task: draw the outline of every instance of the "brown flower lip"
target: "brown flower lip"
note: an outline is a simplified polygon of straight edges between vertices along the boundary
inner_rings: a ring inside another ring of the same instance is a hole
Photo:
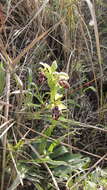
[[[52,110],[52,117],[54,120],[58,120],[59,116],[60,118],[61,113],[58,106],[55,106]]]
[[[59,85],[66,89],[69,89],[70,88],[70,84],[65,80],[60,80],[59,83]]]

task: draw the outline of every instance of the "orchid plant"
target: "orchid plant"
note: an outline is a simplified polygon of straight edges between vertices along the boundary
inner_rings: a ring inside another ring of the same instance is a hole
[[[62,103],[63,91],[60,89],[68,89],[70,86],[68,82],[69,77],[67,73],[63,72],[57,72],[57,63],[55,60],[50,67],[47,63],[40,62],[40,63],[42,67],[40,67],[39,78],[39,82],[41,82],[41,83],[45,80],[47,80],[47,83],[50,89],[50,98],[49,102],[47,106],[47,108],[52,110],[52,115],[53,119],[57,120],[61,114],[63,109],[64,110],[67,109],[65,105]]]

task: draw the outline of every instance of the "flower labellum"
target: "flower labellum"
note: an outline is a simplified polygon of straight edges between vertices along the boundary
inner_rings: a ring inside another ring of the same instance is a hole
[[[69,83],[65,80],[60,80],[59,83],[59,85],[66,89],[70,88],[70,87]]]
[[[60,118],[61,112],[62,111],[60,111],[58,106],[55,106],[52,110],[52,117],[54,120],[58,120],[59,116]]]

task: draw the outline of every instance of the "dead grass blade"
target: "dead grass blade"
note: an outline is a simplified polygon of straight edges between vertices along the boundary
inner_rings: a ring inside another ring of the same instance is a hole
[[[99,35],[97,21],[96,17],[94,4],[90,2],[92,1],[88,0],[85,0],[89,8],[92,18],[94,25],[94,30],[96,42],[96,46],[98,59],[100,70],[100,75],[102,76],[103,75],[102,62],[101,54],[100,45]],[[103,94],[102,87],[103,87],[102,84],[103,86],[102,81],[102,77],[100,80],[100,94],[101,92],[100,105],[102,108],[103,104]]]

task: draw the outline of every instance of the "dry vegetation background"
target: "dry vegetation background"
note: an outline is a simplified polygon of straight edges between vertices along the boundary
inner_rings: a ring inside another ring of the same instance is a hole
[[[0,2],[0,140],[0,176],[1,186],[0,190],[25,190],[29,189],[46,190],[90,190],[107,190],[107,174],[106,170],[107,158],[107,95],[107,52],[107,2],[103,0],[72,0],[2,0]],[[45,110],[44,106],[47,102],[49,98],[48,93],[50,88],[44,83],[42,84],[38,83],[40,62],[43,62],[52,65],[53,61],[57,62],[59,72],[66,72],[69,76],[70,89],[64,91],[64,95],[62,100],[67,107],[67,109],[57,121],[52,121],[51,110]]]

